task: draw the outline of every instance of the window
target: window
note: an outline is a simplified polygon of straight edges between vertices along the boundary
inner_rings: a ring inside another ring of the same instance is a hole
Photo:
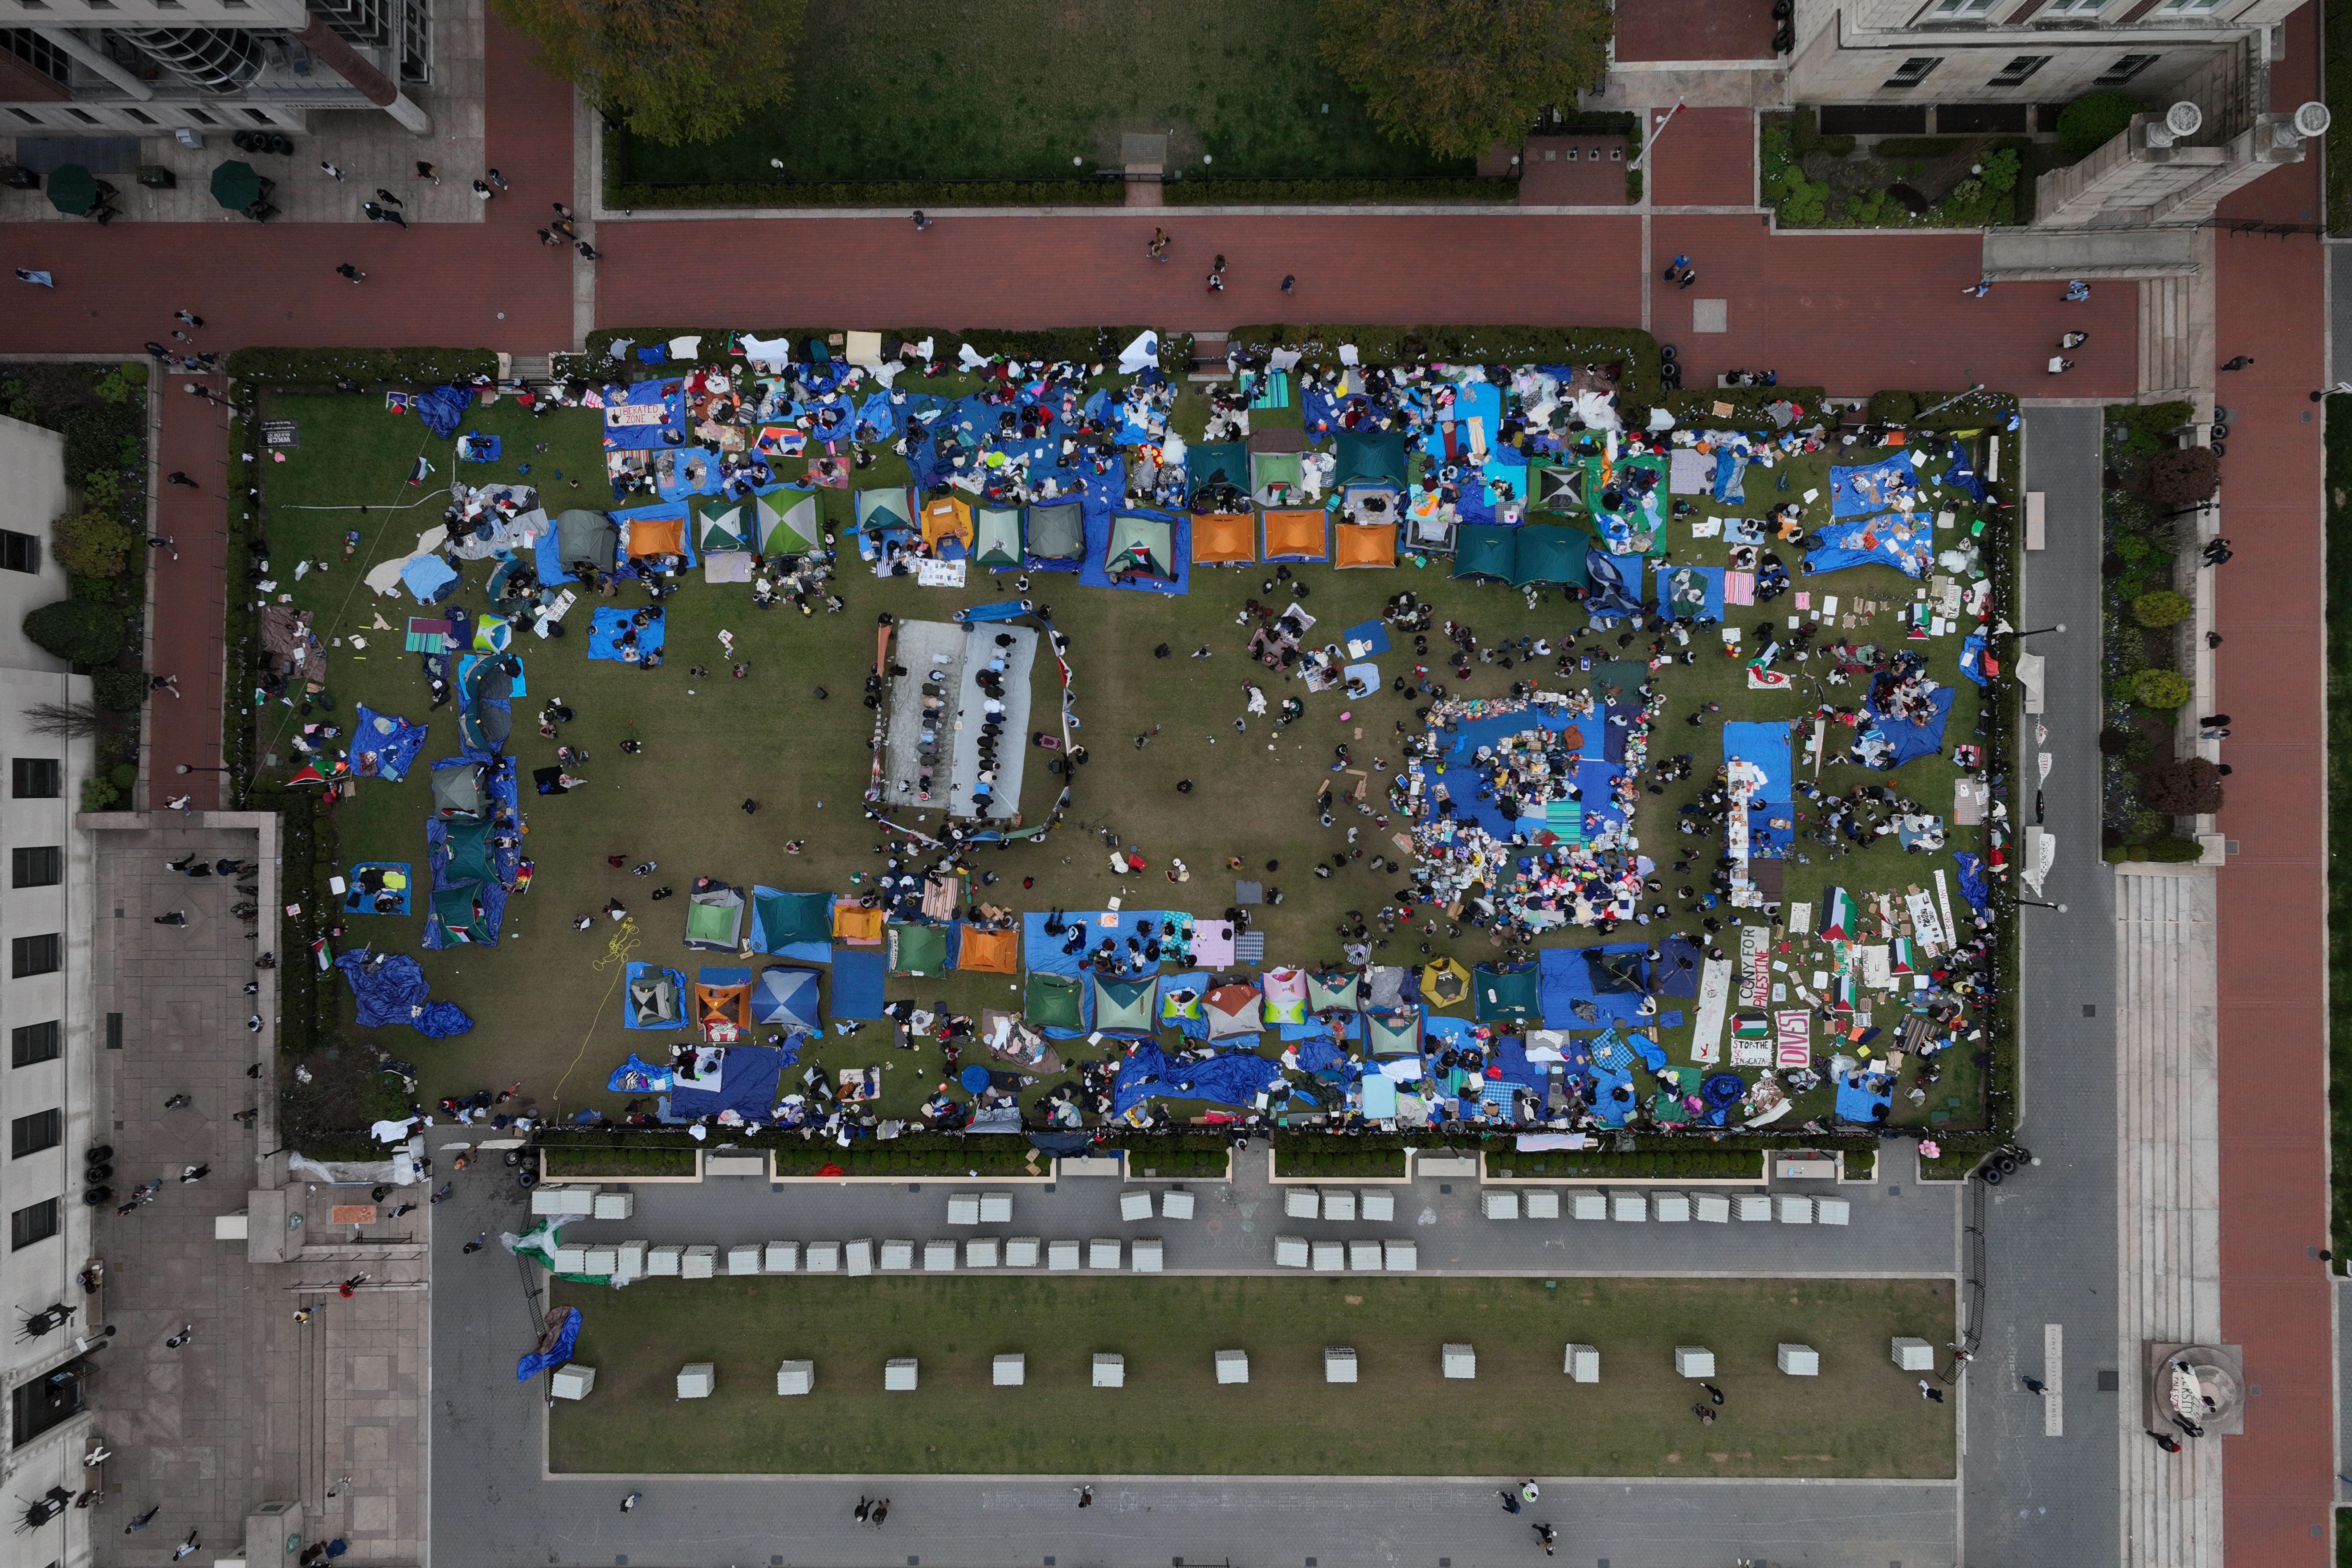
[[[1929,19],[1964,19],[1980,16],[1992,10],[1995,0],[1937,0],[1929,14]]]
[[[63,853],[61,846],[18,847],[12,850],[12,887],[19,889],[56,886],[62,882]]]
[[[155,126],[160,123],[151,116],[141,110],[125,106],[122,111],[139,124]]]
[[[2158,14],[2170,15],[2200,14],[2218,9],[2221,0],[2163,0],[2158,8]]]
[[[2093,16],[2105,8],[2109,0],[2051,0],[2039,15],[2039,19],[2065,16]]]
[[[29,124],[38,125],[42,123],[38,117],[20,108],[9,105],[9,111],[19,119]],[[22,0],[29,5],[33,0]]]
[[[58,798],[61,794],[62,763],[57,759],[18,758],[12,761],[12,795],[17,799]]]
[[[1887,89],[1907,89],[1917,85],[1927,78],[1942,62],[1942,57],[1912,57],[1906,59],[1902,65],[1883,85]]]
[[[210,125],[218,123],[214,119],[200,110],[191,107],[183,110],[188,118],[200,124]]]
[[[11,1158],[19,1159],[58,1146],[62,1139],[62,1111],[58,1109],[50,1109],[15,1119],[11,1124]]]
[[[2095,79],[2094,85],[2102,88],[2115,88],[2126,85],[2155,63],[2160,57],[2155,54],[2126,54],[2120,57],[2103,73]]]
[[[61,936],[58,932],[16,938],[12,941],[11,977],[25,978],[57,973],[61,969]]]
[[[1990,79],[1989,85],[1996,87],[2013,87],[2021,85],[2050,61],[2053,57],[2039,55],[2022,55],[2012,58],[2003,68]]]
[[[61,1022],[54,1020],[42,1023],[17,1026],[11,1031],[11,1068],[23,1068],[55,1059],[61,1056],[62,1043]]]
[[[70,1362],[66,1366],[17,1385],[11,1393],[11,1429],[14,1447],[22,1447],[79,1413],[85,1406],[78,1373],[70,1369],[79,1363]]]
[[[60,1229],[60,1201],[53,1197],[15,1211],[11,1217],[11,1249],[20,1249],[57,1236]]]
[[[32,574],[41,570],[40,541],[37,536],[0,529],[0,569]]]

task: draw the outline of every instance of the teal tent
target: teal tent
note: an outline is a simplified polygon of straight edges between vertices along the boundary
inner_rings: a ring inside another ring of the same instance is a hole
[[[1515,583],[1517,586],[1584,586],[1587,583],[1586,554],[1592,537],[1580,529],[1556,525],[1534,525],[1517,530]]]
[[[1155,975],[1135,980],[1108,980],[1098,975],[1094,978],[1095,1029],[1108,1034],[1149,1036],[1156,1029],[1153,1010],[1156,999],[1157,981]]]
[[[1419,1055],[1422,1039],[1420,1010],[1414,1009],[1396,1015],[1366,1014],[1367,1050],[1375,1058]]]
[[[831,933],[832,895],[824,893],[793,893],[757,886],[753,890],[753,949],[773,954],[796,942],[829,942]]]
[[[743,552],[752,548],[754,504],[747,500],[728,500],[714,497],[697,497],[694,505],[697,520],[695,533],[696,549],[702,553]]]
[[[1471,525],[1458,529],[1454,577],[1477,583],[1510,584],[1516,578],[1517,530],[1493,525]]]
[[[447,881],[473,880],[483,881],[494,879],[496,874],[490,863],[488,840],[491,829],[488,822],[452,823],[446,830],[445,845],[448,856],[441,876]]]
[[[1024,1019],[1034,1027],[1078,1031],[1084,1025],[1079,984],[1075,979],[1031,970],[1028,975],[1024,1002]]]
[[[1307,977],[1308,1011],[1315,1014],[1340,1011],[1355,1011],[1360,1007],[1360,975],[1354,970],[1333,968],[1309,971]]]
[[[483,910],[478,896],[479,881],[466,880],[434,892],[431,901],[431,914],[448,941],[472,942],[478,940]]]
[[[1021,564],[1021,514],[1016,509],[984,505],[975,510],[972,563],[982,570],[998,571],[1015,569]]]
[[[948,972],[946,931],[941,927],[910,924],[891,924],[887,929],[890,973],[931,976]]]
[[[1077,562],[1085,552],[1083,517],[1080,504],[1076,500],[1028,506],[1025,515],[1025,552],[1030,557],[1048,562]]]
[[[1112,576],[1131,574],[1165,581],[1173,581],[1172,525],[1167,521],[1134,513],[1120,513],[1112,518],[1103,569]]]
[[[1539,978],[1537,964],[1531,962],[1514,964],[1479,964],[1473,973],[1474,1017],[1478,1024],[1535,1018],[1538,1014]]]
[[[856,532],[875,532],[913,529],[915,513],[911,491],[906,486],[858,490],[856,495]]]
[[[823,532],[815,492],[803,489],[779,487],[758,493],[753,501],[753,527],[757,551],[764,555],[803,554],[819,547]]]
[[[1337,434],[1336,470],[1332,488],[1342,488],[1352,483],[1391,484],[1402,489],[1409,479],[1405,434],[1401,430],[1369,433],[1344,430]]]

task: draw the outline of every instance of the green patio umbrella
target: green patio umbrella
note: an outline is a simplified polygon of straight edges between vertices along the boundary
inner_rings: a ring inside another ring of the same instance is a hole
[[[211,191],[217,204],[226,209],[241,212],[251,206],[262,197],[261,178],[252,166],[243,161],[228,161],[216,167],[211,177]]]
[[[56,209],[65,214],[79,216],[87,214],[97,202],[98,183],[90,171],[82,165],[70,163],[60,166],[49,177],[47,187],[48,199]]]

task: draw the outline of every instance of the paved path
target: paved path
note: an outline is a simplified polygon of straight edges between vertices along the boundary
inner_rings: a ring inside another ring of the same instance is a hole
[[[1234,1183],[1141,1184],[1133,1190],[1114,1180],[1078,1177],[1042,1185],[992,1186],[985,1181],[820,1184],[713,1178],[698,1186],[639,1184],[632,1219],[567,1224],[563,1238],[575,1244],[631,1239],[725,1246],[773,1240],[900,1238],[915,1241],[1014,1237],[1067,1239],[1160,1237],[1168,1272],[1276,1273],[1272,1252],[1276,1234],[1317,1240],[1392,1239],[1416,1242],[1418,1271],[1497,1274],[1950,1277],[1956,1272],[1958,1188],[1950,1184],[1920,1184],[1906,1174],[1882,1184],[1788,1183],[1774,1191],[1846,1198],[1853,1211],[1845,1226],[1554,1220],[1490,1221],[1480,1216],[1476,1181],[1424,1179],[1410,1184],[1360,1188],[1335,1180],[1330,1188],[1393,1193],[1396,1216],[1392,1223],[1286,1218],[1262,1146],[1244,1152]],[[1197,1199],[1194,1220],[1120,1221],[1119,1194],[1175,1184],[1186,1185]],[[1004,1190],[1013,1195],[1013,1223],[964,1228],[945,1223],[950,1193]],[[1910,1145],[1890,1145],[1890,1167],[1898,1150],[1909,1165]]]
[[[2324,254],[2309,237],[2263,241],[2221,236],[2217,241],[2217,355],[2253,355],[2252,368],[2220,377],[2221,400],[2233,410],[2221,498],[2222,529],[2237,553],[2215,576],[2218,706],[2237,721],[2221,753],[2233,769],[2219,826],[2239,847],[2220,876],[2220,1087],[2223,1336],[2244,1346],[2251,1396],[2244,1436],[2226,1443],[2225,1536],[2230,1561],[2314,1568],[2326,1562],[2333,1470],[2330,1296],[2317,1252],[2327,1237],[2326,860],[2321,424],[2307,394],[2323,381]],[[2315,159],[2269,176],[2222,208],[2222,216],[2309,221],[2318,206],[2320,163]],[[2273,108],[2318,96],[2316,42],[2309,6],[2290,22],[2288,55],[2272,72]]]
[[[147,808],[160,810],[174,796],[187,793],[198,810],[220,807],[222,774],[210,772],[174,773],[179,763],[205,770],[221,765],[225,691],[224,627],[228,584],[226,490],[229,410],[225,405],[185,393],[189,384],[224,393],[224,378],[174,375],[159,393],[162,434],[158,444],[157,532],[174,541],[172,548],[151,551],[153,609],[147,663],[153,673],[177,676],[178,701],[160,693],[150,705]],[[196,489],[160,482],[160,476],[178,470],[198,482]]]

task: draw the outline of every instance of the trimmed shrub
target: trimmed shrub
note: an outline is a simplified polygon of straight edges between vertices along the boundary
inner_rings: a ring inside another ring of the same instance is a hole
[[[1519,189],[1516,180],[1459,176],[1384,180],[1349,179],[1294,180],[1213,177],[1174,180],[1162,186],[1164,205],[1171,206],[1310,205],[1455,203],[1468,205],[1515,202]]]
[[[280,384],[328,386],[339,380],[418,384],[467,382],[497,374],[497,356],[493,350],[425,347],[399,349],[305,349],[255,347],[234,351],[226,362],[229,374],[238,381]]]
[[[71,574],[94,578],[111,578],[122,574],[136,539],[131,530],[115,517],[100,510],[87,510],[59,518],[53,523],[52,557]]]
[[[712,207],[872,208],[933,208],[1121,205],[1126,198],[1126,182],[1118,179],[1018,182],[740,182],[682,184],[621,183],[608,186],[608,204],[614,206],[671,209]],[[1183,181],[1166,186],[1171,205]],[[1498,181],[1510,193],[1517,185]]]
[[[2058,132],[2061,148],[2074,158],[2086,156],[2127,129],[2131,117],[2149,108],[2142,100],[2123,92],[2105,91],[2087,94],[2068,104],[2059,114]]]
[[[2132,600],[2129,608],[2134,618],[2141,626],[2154,629],[2170,627],[2189,618],[2194,612],[2193,602],[2184,595],[2170,590],[2156,590],[2142,595]]]
[[[2131,731],[2117,726],[2110,726],[2101,730],[2097,738],[2097,748],[2101,754],[2108,756],[2120,756],[2126,754],[2131,737]]]
[[[97,706],[113,712],[129,713],[137,711],[144,702],[147,690],[147,676],[142,672],[107,668],[95,670],[92,677],[92,695]]]
[[[2163,668],[2140,669],[2133,678],[2130,684],[2133,700],[2139,704],[2151,709],[2167,710],[2177,709],[2189,700],[2191,690],[2188,681],[2175,671]]]
[[[2168,447],[2150,454],[2135,464],[2132,478],[2136,489],[2152,503],[2168,509],[2195,506],[2210,499],[2219,487],[2221,459],[2208,447]]]
[[[2170,761],[2147,769],[2141,776],[2140,798],[2148,809],[2173,816],[2219,811],[2222,806],[2224,795],[2217,764],[2202,757]]]
[[[84,780],[81,791],[80,808],[83,812],[102,812],[112,808],[121,798],[121,792],[107,779],[92,777]]]
[[[1886,390],[1874,394],[1868,402],[1867,416],[1872,422],[1881,424],[1899,424],[1913,418],[1918,411],[1918,404],[1915,395],[1908,391]]]
[[[135,785],[138,776],[138,770],[135,764],[126,763],[117,764],[109,771],[108,777],[118,789],[127,792]]]
[[[121,656],[126,639],[122,615],[110,607],[70,598],[41,606],[27,614],[22,625],[26,637],[37,646],[55,656],[76,665],[108,666]]]
[[[2192,863],[2202,858],[2203,847],[2194,837],[2168,837],[2152,842],[2146,847],[2146,859],[2151,862],[2177,864]]]
[[[67,414],[57,426],[66,437],[65,472],[69,481],[79,484],[93,471],[115,469],[136,460],[144,435],[143,408],[123,405],[81,406]]]

